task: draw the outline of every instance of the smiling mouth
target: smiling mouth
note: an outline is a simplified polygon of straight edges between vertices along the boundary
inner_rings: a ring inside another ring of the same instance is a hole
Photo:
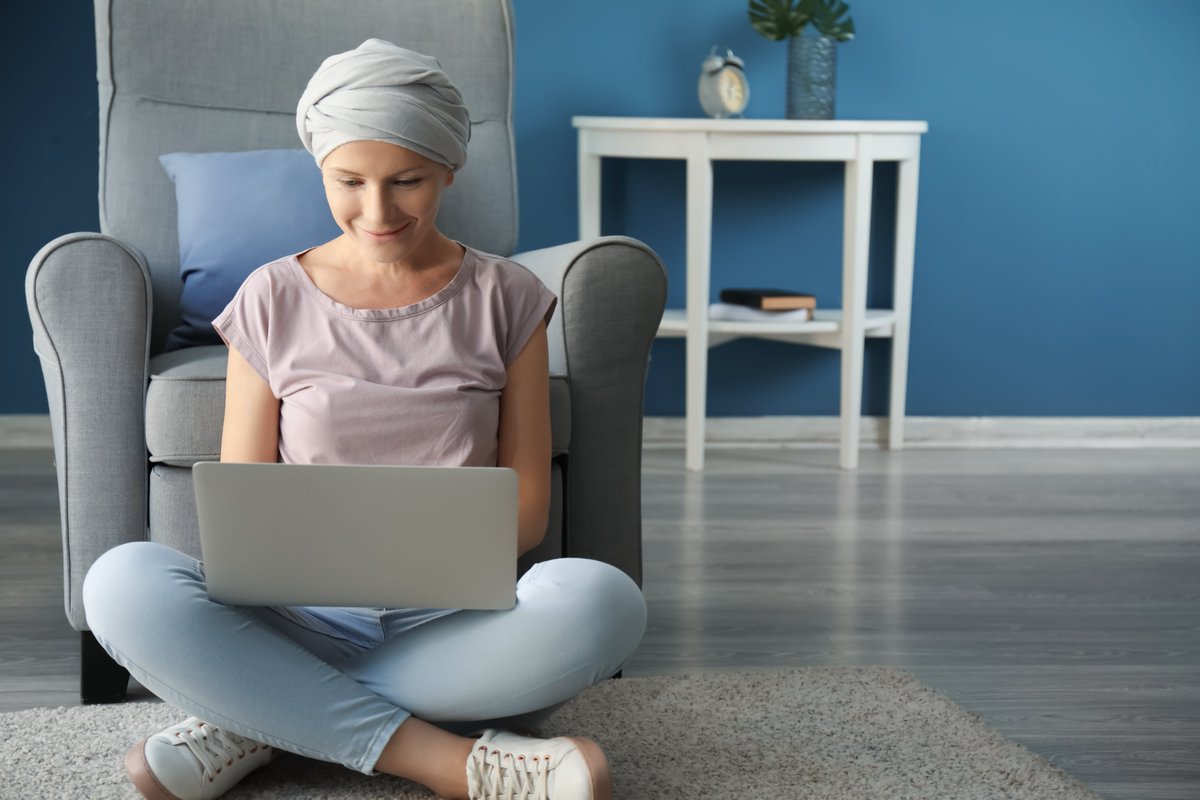
[[[363,229],[363,232],[373,239],[386,239],[397,235],[407,229],[411,223],[411,221],[398,229],[379,233]]]

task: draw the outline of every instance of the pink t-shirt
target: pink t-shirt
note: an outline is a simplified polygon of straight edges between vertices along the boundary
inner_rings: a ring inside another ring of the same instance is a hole
[[[550,321],[558,299],[531,271],[512,261],[465,247],[466,253],[455,277],[434,295],[410,306],[386,309],[357,309],[339,303],[316,287],[294,255],[266,264],[250,274],[226,308],[212,323],[218,334],[258,372],[280,400],[279,458],[283,463],[460,466],[497,466],[499,399],[506,382],[506,368],[522,350],[541,320]]]

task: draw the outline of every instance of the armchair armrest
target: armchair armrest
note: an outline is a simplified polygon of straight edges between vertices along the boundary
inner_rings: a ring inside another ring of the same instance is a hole
[[[132,247],[104,234],[76,233],[56,238],[40,250],[31,262],[26,275],[26,300],[33,331],[33,342],[45,379],[54,445],[63,541],[65,604],[68,620],[77,631],[87,629],[81,594],[84,576],[98,555],[121,543],[146,539],[147,499],[147,458],[144,413],[152,308],[151,278],[143,256]]]
[[[548,331],[551,374],[566,374],[570,387],[572,428],[565,480],[566,523],[564,544],[571,556],[601,560],[621,568],[641,586],[642,578],[640,472],[645,381],[650,350],[666,304],[666,270],[657,255],[646,245],[632,238],[615,236],[571,243],[515,255],[511,259],[533,271],[559,298],[559,307]]]

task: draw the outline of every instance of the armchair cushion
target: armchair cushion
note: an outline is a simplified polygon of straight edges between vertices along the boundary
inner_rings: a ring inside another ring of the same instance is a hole
[[[329,211],[319,170],[308,152],[299,150],[260,150],[240,152],[172,153],[158,158],[174,183],[178,213],[178,233],[182,292],[180,300],[181,322],[168,335],[165,351],[194,346],[223,344],[210,323],[224,308],[251,271],[283,254],[298,252],[336,237],[341,232]]]
[[[149,368],[150,378],[146,398],[146,442],[151,462],[180,467],[190,467],[198,461],[215,459],[219,456],[225,397],[225,380],[228,349],[223,345],[195,347],[161,354],[151,359]],[[550,382],[552,457],[568,452],[571,432],[569,387],[566,376],[551,376]]]

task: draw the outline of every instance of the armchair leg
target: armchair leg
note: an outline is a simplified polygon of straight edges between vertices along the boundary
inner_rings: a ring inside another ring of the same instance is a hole
[[[81,688],[80,697],[82,705],[125,702],[128,686],[129,672],[112,659],[95,638],[91,631],[81,631]]]

